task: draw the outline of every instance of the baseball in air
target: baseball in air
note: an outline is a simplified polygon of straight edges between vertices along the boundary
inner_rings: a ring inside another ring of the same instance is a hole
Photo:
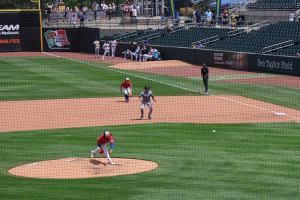
[[[215,130],[211,131],[214,133],[217,131]]]

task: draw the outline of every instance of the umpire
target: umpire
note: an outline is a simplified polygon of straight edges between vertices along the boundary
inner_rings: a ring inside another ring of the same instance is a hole
[[[204,63],[203,63],[201,71],[201,74],[202,76],[205,89],[205,94],[208,94],[208,87],[209,71],[207,65]]]

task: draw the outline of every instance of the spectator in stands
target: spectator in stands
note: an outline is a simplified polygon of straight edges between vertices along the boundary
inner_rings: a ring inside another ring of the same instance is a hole
[[[149,42],[147,38],[146,37],[143,41],[143,45],[148,46],[149,44]]]
[[[246,33],[250,33],[252,30],[252,28],[248,25],[246,29]]]
[[[200,23],[201,21],[201,13],[199,9],[197,8],[195,12],[194,13],[196,19],[196,23]]]
[[[88,9],[88,7],[87,6],[83,6],[82,11],[83,15],[85,15],[87,13]]]
[[[132,15],[132,23],[136,23],[137,21],[137,10],[135,6],[133,6],[131,11]]]
[[[84,14],[81,12],[79,12],[80,26],[80,27],[84,27],[84,23],[85,19]]]
[[[137,17],[141,16],[141,7],[139,3],[136,4]]]
[[[298,55],[297,56],[300,58],[300,52],[296,54]]]
[[[98,19],[97,18],[97,12],[99,9],[99,4],[94,1],[92,5],[92,9],[94,14],[94,20]]]
[[[205,45],[200,42],[198,42],[194,44],[194,48],[198,49],[205,48]]]
[[[75,13],[74,12],[71,19],[71,23],[74,27],[75,26],[77,22],[77,18]]]
[[[227,24],[229,20],[228,21],[229,14],[228,10],[226,7],[223,11],[222,15],[223,19],[223,23],[226,24]]]
[[[166,25],[166,30],[167,34],[169,34],[170,35],[172,31],[173,31],[171,22],[168,22],[167,27]]]
[[[294,13],[291,13],[289,16],[289,21],[292,22],[294,21],[294,16],[295,18]]]
[[[112,6],[110,3],[108,6],[108,17],[110,21],[112,17]]]
[[[180,15],[178,10],[176,10],[175,13],[175,26],[178,26],[180,23]]]
[[[115,4],[116,3],[112,3],[112,17],[115,18],[116,16],[116,12],[117,8]]]
[[[205,13],[206,20],[209,24],[211,22],[213,18],[213,14],[209,8]]]

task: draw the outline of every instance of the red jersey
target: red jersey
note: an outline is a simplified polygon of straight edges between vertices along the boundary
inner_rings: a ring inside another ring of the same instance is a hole
[[[126,88],[131,88],[132,90],[132,82],[130,80],[126,80],[124,81],[123,81],[120,87],[121,89]]]
[[[113,144],[114,143],[114,139],[111,133],[110,135],[109,133],[108,137],[105,137],[103,133],[102,135],[98,137],[97,145],[98,144],[107,144],[108,143]]]

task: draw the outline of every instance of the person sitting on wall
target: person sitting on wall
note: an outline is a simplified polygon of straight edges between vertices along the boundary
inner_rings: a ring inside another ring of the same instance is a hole
[[[155,48],[153,48],[153,60],[155,61],[159,61],[160,59],[160,52]]]
[[[136,49],[135,47],[136,43],[134,42],[132,43],[131,43],[130,47],[126,51],[122,52],[124,55],[124,59],[133,59],[134,53]]]
[[[149,60],[153,60],[153,56],[154,50],[151,46],[148,52],[148,53],[143,55],[143,61],[145,62]]]
[[[143,61],[143,57],[145,53],[146,54],[147,49],[145,45],[140,49],[139,58],[139,62]]]
[[[139,59],[139,57],[141,49],[140,45],[138,45],[134,52],[132,54],[132,60],[134,58],[137,62]]]

